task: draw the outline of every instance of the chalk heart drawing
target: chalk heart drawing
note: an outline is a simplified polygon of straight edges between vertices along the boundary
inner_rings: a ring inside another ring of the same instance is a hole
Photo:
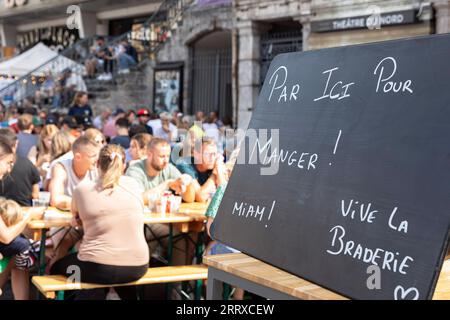
[[[400,286],[400,285],[396,287],[394,291],[394,296],[395,300],[418,300],[419,296],[419,291],[415,288],[413,287],[405,290],[402,286]],[[414,293],[414,295],[412,299],[407,299],[408,296],[410,296],[410,293]]]

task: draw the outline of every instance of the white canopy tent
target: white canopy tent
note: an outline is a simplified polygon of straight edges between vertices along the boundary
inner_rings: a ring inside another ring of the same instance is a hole
[[[48,72],[55,74],[60,72],[69,67],[74,72],[82,74],[84,70],[84,66],[70,59],[63,56],[60,56],[51,62],[46,64],[46,62],[58,56],[58,54],[42,43],[38,43],[37,45],[19,55],[4,62],[0,63],[0,75],[11,77],[17,76],[19,77],[27,74],[36,69],[32,74],[36,76],[42,76]],[[38,67],[42,66],[42,68]]]

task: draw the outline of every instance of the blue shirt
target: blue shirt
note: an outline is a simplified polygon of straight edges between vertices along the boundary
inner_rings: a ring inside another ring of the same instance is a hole
[[[17,136],[19,144],[18,143],[17,154],[20,157],[27,158],[29,152],[32,147],[37,145],[38,143],[38,136],[31,134],[27,133],[19,132]]]
[[[91,107],[89,105],[85,105],[81,107],[76,105],[73,105],[69,110],[68,114],[69,116],[73,116],[78,120],[87,117],[88,117],[90,120],[93,114]]]
[[[194,158],[192,157],[184,157],[179,160],[176,164],[177,169],[181,172],[181,173],[190,175],[190,176],[198,181],[200,185],[203,185],[208,179],[211,175],[212,174],[212,170],[210,170],[203,172],[198,171],[197,167],[194,163]]]
[[[130,140],[129,136],[116,136],[111,140],[110,144],[114,144],[122,146],[124,149],[128,149],[130,146]]]

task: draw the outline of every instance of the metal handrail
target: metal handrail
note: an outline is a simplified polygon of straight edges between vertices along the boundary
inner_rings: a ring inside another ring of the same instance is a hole
[[[60,52],[58,55],[48,60],[29,72],[27,74],[20,77],[13,82],[4,87],[0,90],[0,97],[2,96],[2,92],[9,88],[9,87],[14,85],[21,80],[23,80],[42,68],[46,65],[51,63],[55,61],[62,56],[66,57],[70,51],[74,50],[78,45],[79,48],[81,44],[84,43],[94,40],[98,37],[97,36],[94,36],[90,37],[78,40],[76,43]]]
[[[55,62],[62,57],[71,58],[78,55],[78,58],[72,59],[75,63],[83,63],[88,59],[94,57],[95,53],[90,52],[90,48],[98,36],[94,36],[88,38],[82,39],[64,50],[56,56],[47,61],[26,74],[20,77],[13,82],[0,89],[0,98],[11,92],[12,89],[28,84],[28,80],[34,79],[34,74]],[[160,5],[156,11],[143,23],[139,30],[142,34],[146,35],[146,30],[152,31],[149,29],[152,24],[158,25],[161,30],[166,33],[171,32],[174,24],[181,20],[182,14],[196,1],[190,0],[165,0]],[[99,50],[103,50],[112,46],[117,45],[121,40],[141,41],[144,49],[143,53],[147,55],[143,60],[152,59],[152,53],[157,52],[170,36],[161,38],[157,36],[156,40],[150,39],[145,39],[141,40],[133,39],[133,35],[137,30],[132,30],[108,40]],[[81,55],[79,50],[87,49],[87,55]],[[23,99],[27,97],[29,89],[25,89]],[[162,15],[165,19],[161,19]]]

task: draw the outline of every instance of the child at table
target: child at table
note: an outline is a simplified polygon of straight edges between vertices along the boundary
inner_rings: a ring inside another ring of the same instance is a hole
[[[0,289],[4,285],[9,278],[10,274],[12,275],[12,287],[14,295],[16,299],[28,299],[28,269],[33,266],[35,260],[32,254],[30,253],[31,247],[29,240],[24,237],[20,234],[26,226],[31,218],[31,214],[24,214],[20,206],[14,201],[1,198],[0,201],[0,254],[4,257],[11,258],[7,268],[0,275]],[[19,234],[19,235],[13,238],[12,234]]]
[[[10,257],[15,256],[15,266],[22,269],[29,269],[34,263],[34,259],[30,252],[31,246],[29,240],[21,235],[19,235],[8,244],[0,243],[0,253],[6,257]],[[12,200],[0,199],[0,216],[7,228],[11,227],[21,223],[26,225],[29,221],[31,217],[30,214],[24,214],[21,207],[16,202]]]

